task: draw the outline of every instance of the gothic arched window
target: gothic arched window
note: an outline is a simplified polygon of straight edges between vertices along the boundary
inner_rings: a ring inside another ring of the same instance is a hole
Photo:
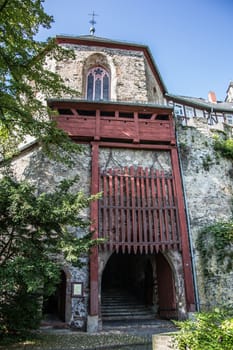
[[[109,100],[109,90],[110,80],[109,73],[103,68],[98,66],[93,68],[88,71],[87,76],[87,86],[86,95],[88,100]]]

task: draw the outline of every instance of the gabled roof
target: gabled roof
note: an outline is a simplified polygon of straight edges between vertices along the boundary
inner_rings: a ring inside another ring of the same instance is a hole
[[[233,103],[223,102],[212,103],[208,101],[203,98],[190,97],[186,96],[175,95],[168,93],[166,93],[165,97],[175,102],[188,105],[197,108],[209,110],[213,111],[226,112],[233,113]]]
[[[80,45],[93,46],[110,48],[143,52],[145,57],[147,60],[153,73],[159,84],[163,94],[167,93],[167,89],[162,79],[161,75],[155,62],[148,46],[124,41],[116,41],[105,38],[88,35],[82,36],[73,36],[59,35],[55,37],[58,44],[65,44]]]

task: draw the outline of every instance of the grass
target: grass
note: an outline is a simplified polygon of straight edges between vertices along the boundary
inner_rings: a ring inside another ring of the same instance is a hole
[[[101,334],[73,333],[61,333],[39,332],[28,334],[22,338],[15,337],[5,338],[0,341],[0,349],[3,350],[64,350],[101,349],[108,349],[115,346],[119,345],[132,344],[148,344],[148,340],[144,337],[140,336],[125,334],[114,334],[110,333],[106,334]]]

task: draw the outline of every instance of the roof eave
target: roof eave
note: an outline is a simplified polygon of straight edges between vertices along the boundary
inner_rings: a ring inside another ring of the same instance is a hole
[[[177,102],[183,103],[189,106],[195,107],[199,107],[201,109],[206,109],[211,111],[222,112],[228,112],[232,114],[233,112],[233,105],[228,107],[224,106],[219,106],[218,102],[217,104],[205,102],[201,102],[190,100],[187,98],[180,96],[167,93],[166,92],[165,97]]]
[[[85,104],[90,105],[97,106],[100,108],[102,106],[110,106],[117,107],[115,106],[125,107],[123,106],[131,107],[144,108],[145,110],[148,108],[156,108],[166,110],[169,112],[173,112],[173,107],[165,105],[155,104],[151,103],[139,102],[119,101],[110,101],[112,100],[104,101],[89,101],[85,99],[65,98],[51,98],[47,99],[48,106],[55,105],[56,103],[73,104]]]

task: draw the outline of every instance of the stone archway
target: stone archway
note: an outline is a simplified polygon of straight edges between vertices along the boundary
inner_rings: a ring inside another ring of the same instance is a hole
[[[43,315],[45,320],[49,322],[51,321],[66,322],[67,322],[67,300],[66,295],[67,297],[67,283],[68,283],[66,274],[64,270],[60,270],[60,281],[57,285],[55,290],[53,294],[48,297],[48,299],[44,300],[43,305]]]
[[[173,262],[172,256],[168,258],[165,254],[160,252],[155,254],[129,254],[120,252],[118,253],[114,252],[113,254],[103,254],[100,274],[101,278],[100,299],[101,307],[104,308],[104,301],[107,295],[110,300],[114,303],[117,296],[126,294],[133,299],[128,299],[129,303],[133,300],[137,300],[138,304],[143,305],[150,308],[153,313],[154,317],[167,318],[179,318],[179,301],[181,292],[176,281],[181,279],[179,271],[175,271],[177,263]]]

